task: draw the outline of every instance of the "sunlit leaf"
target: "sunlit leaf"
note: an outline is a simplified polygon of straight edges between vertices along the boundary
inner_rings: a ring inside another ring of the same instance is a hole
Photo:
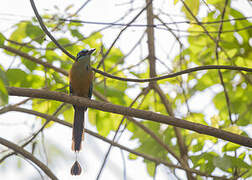
[[[5,38],[3,34],[1,32],[0,35],[0,45],[3,45],[5,40]]]
[[[40,27],[37,26],[30,23],[28,23],[25,30],[26,34],[32,39],[39,43],[42,43],[43,42],[43,38],[41,37],[45,34],[44,33],[40,28]]]
[[[219,124],[220,118],[219,117],[215,115],[216,116],[211,117],[211,123],[212,127],[219,128]]]
[[[194,16],[197,16],[199,10],[199,6],[200,4],[199,0],[193,0],[195,1],[188,0],[183,1],[185,2],[185,3],[191,11]],[[188,11],[183,5],[182,10],[185,14],[188,19],[193,20],[194,20],[193,16],[189,13],[191,12],[188,12]]]
[[[230,132],[237,134],[241,134],[242,133],[242,129],[241,131],[240,128],[238,126],[235,125],[228,127],[222,129],[227,131]]]
[[[240,147],[240,145],[230,142],[229,142],[224,146],[223,146],[222,150],[223,152],[230,151],[234,151]]]
[[[129,153],[129,159],[136,160],[138,156],[134,155],[136,154]]]
[[[148,161],[147,160],[146,166],[147,164],[147,170],[149,175],[153,177],[155,172],[156,164],[152,162]]]
[[[5,73],[0,66],[0,106],[4,105],[8,103],[8,93],[6,87],[8,84],[8,83]]]

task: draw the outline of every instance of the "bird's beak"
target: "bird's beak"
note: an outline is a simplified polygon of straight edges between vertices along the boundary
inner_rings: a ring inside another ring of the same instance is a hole
[[[90,50],[89,51],[88,53],[89,55],[93,53],[96,49],[95,48]]]

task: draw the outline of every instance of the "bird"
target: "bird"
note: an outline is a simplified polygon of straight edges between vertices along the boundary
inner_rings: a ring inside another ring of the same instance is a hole
[[[93,85],[93,72],[90,64],[90,60],[91,54],[96,50],[94,49],[88,50],[86,49],[82,49],[77,55],[75,60],[69,73],[69,85],[70,95],[78,96],[87,98],[91,99],[92,95]],[[76,155],[76,159],[71,169],[71,174],[74,175],[80,175],[82,170],[80,165],[78,162],[77,157],[77,153],[81,150],[82,140],[84,140],[84,126],[85,120],[84,122],[85,117],[84,114],[87,109],[87,107],[83,106],[73,105],[74,111],[74,120],[72,134],[72,150],[75,151]]]

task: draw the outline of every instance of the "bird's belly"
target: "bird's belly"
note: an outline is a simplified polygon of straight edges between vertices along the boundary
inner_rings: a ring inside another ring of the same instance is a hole
[[[92,71],[87,71],[83,68],[85,70],[81,71],[72,71],[70,77],[71,86],[72,86],[73,95],[75,95],[83,97],[88,97],[90,86],[90,85],[92,81]]]

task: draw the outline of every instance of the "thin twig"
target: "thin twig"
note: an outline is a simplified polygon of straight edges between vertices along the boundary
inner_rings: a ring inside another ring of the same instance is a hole
[[[231,113],[230,101],[228,93],[223,79],[223,76],[220,70],[218,70],[219,77],[221,82],[221,84],[223,88],[226,101],[229,117],[230,123],[233,124]],[[221,38],[222,29],[223,27],[223,23],[221,23],[219,27],[218,33],[219,32],[217,37],[215,46],[216,46],[215,50],[215,54],[217,62],[218,65],[219,63],[219,51],[218,53],[219,47],[219,42]],[[221,19],[224,19],[225,14],[227,5],[228,5],[228,0],[225,0],[225,4],[221,15]]]
[[[117,41],[121,35],[129,26],[131,24],[142,14],[147,7],[151,4],[152,0],[150,2],[150,3],[145,6],[132,20],[121,30],[113,42],[109,48],[106,52],[104,56],[102,58],[96,68],[98,69],[103,62],[106,58],[114,45]]]
[[[73,14],[70,16],[72,17],[76,15],[88,4],[91,0],[86,0],[88,1],[84,2],[82,6]]]
[[[104,158],[103,162],[96,178],[96,180],[98,180],[100,177],[105,165],[107,161],[107,159],[112,148],[112,146],[111,144]],[[138,99],[138,98],[144,94],[148,93],[149,89],[150,88],[147,88],[145,89],[140,93],[139,94],[131,103],[129,107],[132,107],[134,104]],[[126,117],[125,115],[121,120],[118,126],[114,136],[112,140],[114,143],[115,141],[115,140],[119,131],[119,130],[121,127]]]
[[[43,131],[43,130],[50,121],[51,120],[47,120],[39,130],[37,130],[37,132],[33,134],[31,138],[29,138],[29,140],[20,146],[23,148],[33,141],[37,136],[39,133]],[[6,112],[18,106],[14,105],[11,105],[13,106],[8,106],[4,109],[1,109],[0,111],[0,115],[1,113],[2,112]],[[0,164],[7,158],[11,156],[16,154],[17,153],[13,152],[11,153],[10,153],[6,155],[0,159]],[[56,110],[53,114],[54,117],[62,108],[65,104],[66,103],[62,103]]]
[[[161,27],[165,25],[184,24],[199,24],[196,22],[185,21],[173,22],[166,22],[159,24],[130,24],[130,25],[123,23],[104,22],[86,21],[80,20],[68,19],[61,18],[58,20],[63,21],[79,23],[87,24],[104,25],[121,26],[126,26],[128,25],[130,27],[157,27],[161,26]],[[242,20],[244,20],[251,19],[252,17],[243,17],[239,18],[236,18],[228,19],[217,21],[199,22],[201,24],[213,24],[227,22]]]

